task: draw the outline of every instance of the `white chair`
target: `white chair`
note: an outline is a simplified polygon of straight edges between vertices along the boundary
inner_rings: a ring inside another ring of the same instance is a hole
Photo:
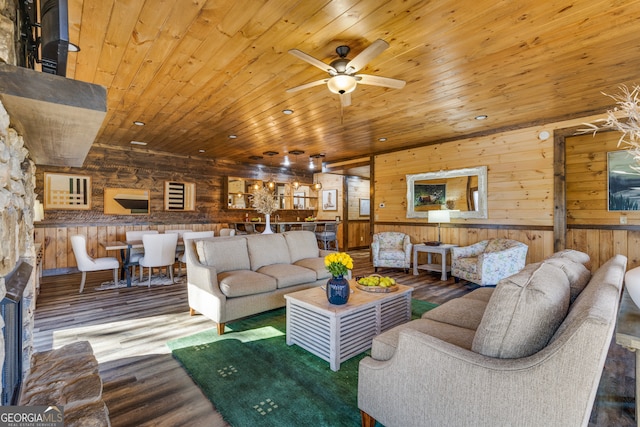
[[[78,270],[82,272],[82,276],[79,293],[82,293],[85,284],[87,271],[113,270],[114,284],[118,284],[118,271],[120,267],[120,264],[117,258],[113,257],[93,258],[88,255],[85,236],[81,235],[74,235],[70,237],[71,241],[72,247],[76,260]]]
[[[173,233],[178,234],[179,238],[177,239],[182,242],[184,233],[188,233],[194,231],[190,229],[175,229],[173,230],[165,230],[165,233]],[[176,250],[176,261],[179,261],[182,257],[184,253],[184,246],[179,245]],[[179,264],[179,269],[181,268]],[[179,271],[180,275],[181,271]]]
[[[175,256],[178,237],[178,233],[165,233],[163,234],[146,234],[142,236],[144,248],[144,256],[138,260],[140,267],[140,281],[142,281],[144,267],[149,267],[149,280],[148,285],[150,288],[151,280],[152,267],[166,267],[173,283],[174,282],[173,271],[173,265],[175,262]]]
[[[222,228],[220,231],[220,236],[235,236],[236,232],[236,230],[231,228]]]
[[[139,260],[144,254],[144,250],[136,248],[131,248],[129,252],[128,262],[126,265],[127,269],[130,265],[131,269],[131,277],[135,277],[135,266],[138,265]],[[142,236],[146,234],[158,234],[158,230],[144,230],[142,231],[126,231],[126,241],[129,242],[134,241],[138,241],[142,240]]]

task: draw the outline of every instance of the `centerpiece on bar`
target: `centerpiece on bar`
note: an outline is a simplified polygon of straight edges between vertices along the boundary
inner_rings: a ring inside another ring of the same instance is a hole
[[[345,277],[353,267],[353,260],[347,253],[341,252],[335,252],[325,256],[324,260],[325,266],[332,276],[328,281],[326,287],[326,293],[329,303],[336,305],[341,305],[346,304],[349,298],[350,292],[349,282]]]
[[[278,202],[270,190],[266,187],[262,186],[254,190],[252,194],[252,206],[257,212],[265,215],[265,229],[262,234],[272,234],[273,232],[270,225],[270,215],[278,210]]]

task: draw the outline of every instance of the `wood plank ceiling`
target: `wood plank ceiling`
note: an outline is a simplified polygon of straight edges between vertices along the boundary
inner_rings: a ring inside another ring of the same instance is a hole
[[[443,0],[439,1],[327,0],[69,0],[70,41],[81,47],[80,53],[70,53],[67,77],[108,87],[108,113],[95,142],[129,148],[131,140],[146,142],[149,149],[187,155],[250,162],[249,157],[273,150],[280,154],[269,161],[275,166],[289,150],[305,150],[305,154],[297,156],[297,167],[307,165],[311,154],[324,153],[328,162],[352,158],[470,135],[605,112],[613,102],[601,92],[616,93],[619,85],[639,83],[640,61],[640,2],[613,0]],[[327,63],[337,58],[335,47],[348,44],[351,59],[379,37],[391,45],[360,72],[406,80],[405,88],[398,90],[360,84],[352,94],[352,105],[341,110],[339,99],[323,85],[288,94],[285,89],[326,77],[322,71],[287,53],[296,48]],[[485,121],[474,120],[477,115],[488,115]],[[289,116],[281,112],[287,108],[295,112]],[[134,121],[143,121],[147,126],[135,126]]]

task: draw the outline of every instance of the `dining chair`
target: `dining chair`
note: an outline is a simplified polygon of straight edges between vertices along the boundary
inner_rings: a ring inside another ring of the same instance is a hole
[[[70,238],[74,255],[76,259],[78,270],[82,272],[82,276],[79,293],[82,293],[86,280],[86,273],[89,271],[96,271],[113,269],[114,284],[118,285],[118,271],[120,267],[120,263],[117,258],[113,257],[92,258],[87,252],[85,235],[73,235]]]
[[[184,233],[188,233],[194,231],[190,229],[173,229],[171,230],[166,230],[163,232],[168,233],[173,233],[178,234],[178,241],[182,241]],[[176,261],[179,261],[182,256],[183,256],[184,252],[184,246],[182,245],[178,245],[176,249]],[[179,268],[180,270],[180,266],[179,264]]]
[[[186,264],[186,245],[188,244],[187,240],[206,238],[214,237],[214,231],[201,231],[199,232],[188,232],[183,235],[183,242],[185,246],[185,250],[181,256],[179,260],[179,274],[181,274],[181,270],[182,264]]]
[[[138,248],[130,248],[128,252],[128,261],[125,266],[126,268],[131,267],[131,277],[135,277],[135,266],[139,264],[139,260],[144,254],[144,249]],[[136,241],[140,241],[144,235],[149,234],[158,234],[158,230],[138,230],[134,231],[126,231],[126,242]]]
[[[236,232],[236,230],[231,228],[222,228],[219,233],[220,236],[235,236]]]
[[[323,247],[323,249],[327,250],[331,247],[331,243],[333,243],[335,247],[335,250],[339,250],[339,247],[337,237],[337,223],[325,223],[324,228],[320,231],[316,231],[316,237],[318,241]]]
[[[149,267],[149,280],[148,285],[150,288],[151,280],[152,268],[157,267],[166,267],[173,283],[174,282],[173,271],[173,265],[175,262],[175,256],[178,238],[178,233],[164,233],[162,234],[146,234],[142,236],[144,251],[144,255],[139,259],[140,271],[140,282],[143,278],[143,271],[144,267]]]

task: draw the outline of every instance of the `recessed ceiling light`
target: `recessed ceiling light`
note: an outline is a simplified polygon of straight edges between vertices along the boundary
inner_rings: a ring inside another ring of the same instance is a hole
[[[141,121],[134,121],[133,124],[139,126],[145,126],[145,123]]]
[[[484,120],[488,118],[488,116],[486,115],[479,115],[474,118],[477,120]]]
[[[135,145],[147,145],[147,143],[146,142],[136,141],[131,141],[130,144]]]
[[[202,149],[199,149],[199,153],[203,153],[207,150]]]
[[[289,109],[286,109],[282,110],[283,114],[288,115],[289,115],[293,114],[293,110]]]
[[[69,42],[68,45],[68,51],[71,52],[79,52],[80,50],[79,46],[78,46],[74,44]]]
[[[384,142],[388,140],[387,139],[386,137],[382,137],[378,139],[380,142]]]
[[[237,137],[237,135],[233,134],[232,134],[227,137],[230,139],[236,139]]]

